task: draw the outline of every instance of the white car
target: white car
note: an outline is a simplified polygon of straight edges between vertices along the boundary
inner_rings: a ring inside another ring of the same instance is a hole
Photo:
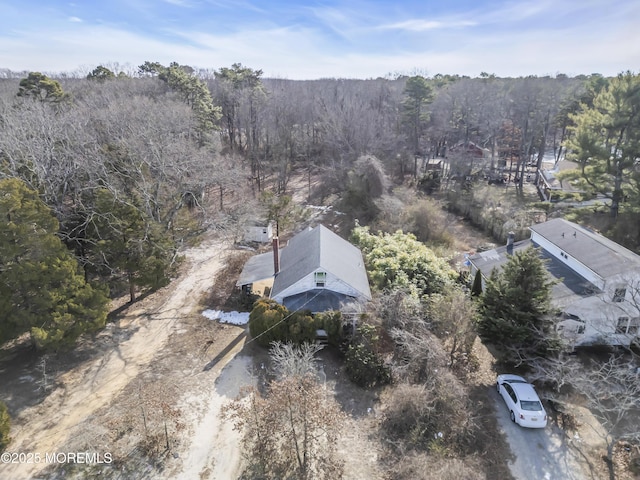
[[[497,376],[497,390],[505,402],[510,413],[510,417],[512,421],[523,427],[534,428],[542,428],[546,427],[547,421],[547,414],[533,386],[520,376],[508,374],[503,374]]]

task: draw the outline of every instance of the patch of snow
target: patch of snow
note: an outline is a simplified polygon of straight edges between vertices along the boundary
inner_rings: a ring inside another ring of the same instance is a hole
[[[225,312],[218,310],[206,309],[208,310],[203,311],[202,315],[209,319],[213,320],[217,320],[221,323],[225,323],[237,325],[246,325],[249,320],[249,312],[239,312],[235,311],[229,312]]]
[[[328,205],[329,206],[323,206],[309,205],[304,206],[309,209],[318,210],[323,213],[327,213],[327,212],[332,210],[332,206]]]

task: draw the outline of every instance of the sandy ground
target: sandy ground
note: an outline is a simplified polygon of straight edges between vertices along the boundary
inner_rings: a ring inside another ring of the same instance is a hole
[[[241,347],[237,346],[229,355],[234,357],[220,373],[214,388],[208,392],[208,403],[204,417],[199,421],[191,440],[191,445],[185,453],[183,459],[183,469],[177,473],[176,478],[187,480],[194,479],[230,479],[237,478],[242,461],[240,455],[239,436],[230,423],[221,419],[219,415],[223,406],[238,395],[241,387],[252,383],[253,379],[250,373],[252,358],[245,355],[236,355]]]
[[[200,299],[212,283],[212,279],[223,266],[227,248],[224,243],[210,240],[186,253],[187,266],[186,273],[156,295],[164,300],[157,306],[148,299],[132,307],[121,320],[103,331],[95,341],[108,345],[101,352],[56,378],[56,388],[39,404],[22,410],[13,420],[11,452],[38,453],[43,456],[47,453],[66,451],[70,447],[79,446],[73,441],[87,436],[86,422],[105,412],[133,380],[148,369],[153,359],[165,349],[170,337],[187,334],[182,319],[192,317]],[[207,378],[202,381],[205,387],[198,390],[200,403],[204,397],[205,421],[199,424],[191,448],[178,456],[188,459],[192,470],[207,462],[209,453],[203,451],[208,442],[202,442],[203,428],[209,428],[214,433],[217,429],[217,410],[223,399],[233,395],[233,385],[215,385],[215,381],[225,365],[242,346],[239,341],[234,348],[218,359],[214,367],[207,370]],[[0,464],[0,478],[21,479],[34,478],[49,464],[35,462]],[[226,431],[223,436],[226,442],[233,442],[232,432]],[[187,412],[184,422],[188,424],[192,421]],[[102,448],[111,449],[110,445],[104,443]],[[125,341],[117,341],[124,336]]]

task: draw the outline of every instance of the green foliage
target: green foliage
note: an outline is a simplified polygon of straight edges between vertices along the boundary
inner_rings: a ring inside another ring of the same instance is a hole
[[[224,67],[214,72],[216,83],[216,98],[221,107],[221,114],[226,131],[229,145],[232,150],[245,150],[251,159],[251,173],[259,185],[260,179],[259,173],[261,168],[253,150],[257,147],[255,133],[258,127],[258,118],[257,111],[266,99],[266,93],[261,80],[262,71],[245,67],[238,63],[234,63],[230,68]],[[243,116],[242,106],[248,106],[248,117],[245,124],[240,121]],[[273,155],[272,151],[266,155]],[[279,189],[284,185],[280,184]]]
[[[59,102],[67,98],[67,94],[63,90],[59,82],[50,78],[39,72],[30,72],[27,78],[22,79],[19,84],[19,90],[17,95],[23,97],[30,97],[39,100],[49,102]]]
[[[102,287],[88,285],[78,264],[57,236],[58,223],[47,206],[42,203],[36,192],[28,189],[24,183],[16,179],[5,179],[0,181],[0,217],[8,220],[0,229],[0,265],[3,280],[0,284],[0,343],[29,331],[37,347],[47,349],[69,346],[84,332],[97,330],[105,325],[108,300],[107,294]]]
[[[255,302],[249,318],[249,328],[251,336],[262,346],[268,346],[275,342],[291,343],[296,344],[311,343],[315,341],[318,320],[314,319],[309,311],[297,311],[290,314],[286,307],[271,299],[261,298]]]
[[[352,342],[348,347],[346,354],[345,361],[346,372],[350,379],[356,384],[362,387],[372,387],[378,385],[383,385],[389,383],[391,379],[391,372],[389,367],[385,363],[378,351],[379,343],[379,336],[375,327],[365,323],[360,323],[356,333]]]
[[[288,328],[287,336],[286,340],[295,344],[310,343],[315,341],[316,331],[314,320],[309,311],[295,311],[286,321]]]
[[[482,275],[480,270],[478,270],[475,275],[471,289],[471,295],[475,297],[479,297],[482,293]]]
[[[351,241],[362,250],[370,277],[376,287],[381,290],[400,288],[407,288],[417,295],[421,295],[441,292],[455,281],[457,276],[454,270],[447,264],[446,260],[439,257],[429,248],[417,240],[415,236],[398,231],[393,234],[372,235],[367,227],[358,226],[352,230]]]
[[[439,190],[441,185],[441,173],[438,171],[429,171],[421,176],[417,184],[417,188],[421,191],[429,195]]]
[[[288,315],[288,310],[282,305],[271,299],[264,298],[256,301],[249,317],[249,328],[251,336],[262,346],[268,346],[275,341],[281,341],[286,342],[288,330],[287,325],[283,320]]]
[[[421,76],[414,76],[408,78],[403,92],[405,97],[402,103],[402,109],[403,123],[407,129],[410,142],[415,154],[420,154],[420,139],[424,130],[425,125],[429,118],[429,114],[425,107],[433,101],[434,96],[433,89],[427,80]]]
[[[129,284],[132,302],[135,298],[134,286],[145,287],[153,290],[168,284],[169,278],[173,273],[175,266],[172,261],[176,247],[168,232],[132,203],[116,198],[109,190],[101,189],[96,192],[92,215],[86,230],[89,241],[88,254],[94,265],[100,265],[99,273],[110,278],[114,281],[122,280]]]
[[[296,205],[294,204],[290,195],[279,195],[265,189],[261,194],[260,198],[261,202],[267,209],[267,220],[275,222],[276,226],[276,236],[278,236],[292,224],[294,216],[296,212]]]
[[[568,115],[573,123],[571,130],[572,134],[568,142],[568,158],[578,162],[581,168],[573,173],[581,188],[589,192],[599,193],[611,199],[611,216],[616,217],[621,209],[640,210],[640,172],[637,168],[637,160],[640,156],[640,116],[638,112],[640,108],[640,76],[627,71],[610,80],[593,91],[593,104],[582,104],[578,113]]]
[[[10,437],[11,419],[6,404],[0,400],[0,453],[4,451],[8,445],[10,441]]]
[[[100,65],[87,75],[87,79],[91,80],[104,81],[114,79],[116,78],[116,75],[110,70],[104,66]]]
[[[550,300],[553,283],[548,279],[543,260],[539,256],[538,249],[529,248],[512,254],[500,273],[495,269],[486,283],[485,289],[480,301],[480,317],[478,325],[479,334],[485,340],[500,346],[520,350],[531,350],[539,354],[544,354],[550,349],[554,348],[550,316],[551,312]]]
[[[322,329],[326,331],[328,338],[328,343],[333,346],[339,347],[343,338],[343,330],[342,325],[343,319],[341,311],[328,311],[326,312],[319,312],[314,315],[314,325],[316,330]]]
[[[215,123],[220,119],[221,111],[219,107],[214,105],[211,93],[206,84],[195,76],[191,67],[186,66],[182,66],[173,61],[167,68],[156,62],[146,62],[138,68],[141,73],[157,74],[159,79],[163,81],[173,90],[181,94],[184,100],[193,110],[199,123],[201,132],[203,133],[211,131],[214,127]]]
[[[231,83],[235,89],[242,89],[247,88],[252,89],[261,87],[261,82],[262,70],[254,70],[248,67],[244,67],[241,63],[234,63],[231,68],[225,67],[220,68],[215,74],[216,79]]]

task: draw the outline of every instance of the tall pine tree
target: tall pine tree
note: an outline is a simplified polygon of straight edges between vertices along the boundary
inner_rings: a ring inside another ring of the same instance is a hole
[[[508,261],[501,271],[494,270],[488,280],[480,300],[480,318],[478,328],[480,336],[485,340],[509,350],[532,351],[541,355],[554,346],[550,315],[552,311],[550,301],[553,282],[549,280],[544,264],[536,249],[530,248],[515,253],[509,257]]]
[[[108,298],[105,291],[86,282],[83,272],[75,259],[56,235],[59,225],[49,208],[39,198],[37,192],[30,190],[21,180],[11,178],[0,181],[0,235],[0,343],[29,331],[36,347],[53,349],[72,344],[80,334],[103,327],[106,321]]]

